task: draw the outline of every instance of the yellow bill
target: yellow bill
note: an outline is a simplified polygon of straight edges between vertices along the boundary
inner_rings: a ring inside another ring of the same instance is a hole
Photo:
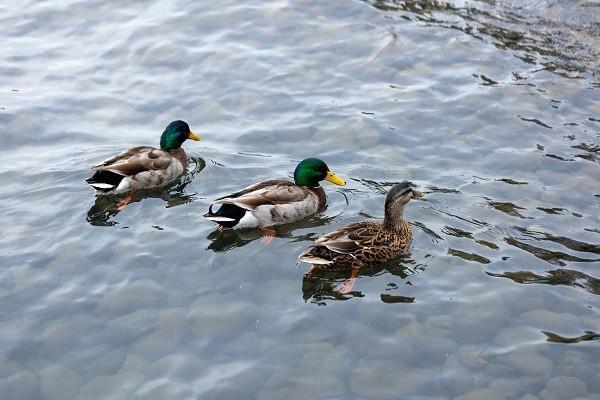
[[[196,141],[200,141],[200,137],[195,133],[191,131],[190,132],[188,136],[188,140],[189,139]]]
[[[345,181],[341,178],[332,172],[330,171],[328,171],[326,176],[325,179],[326,180],[332,183],[338,185],[343,186],[345,185]]]

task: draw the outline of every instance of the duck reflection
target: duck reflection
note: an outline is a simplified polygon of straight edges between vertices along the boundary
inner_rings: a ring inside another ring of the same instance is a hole
[[[165,201],[167,208],[189,203],[193,200],[193,195],[184,193],[186,186],[194,179],[195,175],[204,169],[206,165],[205,161],[201,158],[189,158],[191,170],[180,178],[169,185],[160,188],[140,190],[135,192],[130,203],[138,202],[147,198],[159,198]],[[119,196],[97,196],[94,204],[88,211],[86,219],[89,224],[96,226],[113,226],[118,223],[110,219],[120,212],[117,205],[120,198]]]
[[[349,289],[350,283],[354,286],[354,280],[364,277],[370,277],[379,276],[388,273],[404,280],[404,279],[426,268],[423,264],[419,264],[408,255],[404,255],[396,259],[388,262],[352,270],[330,270],[313,268],[306,273],[303,278],[302,287],[303,299],[319,305],[326,305],[327,301],[336,300],[347,300],[356,297],[364,297],[365,295],[360,291]],[[379,296],[384,303],[413,303],[416,298],[402,295],[393,295],[389,293],[383,293]],[[396,284],[390,282],[386,291],[396,290],[400,287]],[[411,284],[407,280],[406,284]]]
[[[207,237],[210,243],[207,249],[216,252],[225,252],[235,248],[244,246],[258,239],[264,239],[263,232],[257,229],[216,229],[210,233]],[[312,217],[296,222],[292,224],[280,225],[275,228],[275,236],[281,238],[292,238],[291,242],[312,241],[316,238],[316,234],[310,233],[296,236],[293,232],[299,229],[308,229],[327,225],[338,216],[336,215],[332,216],[314,215]]]

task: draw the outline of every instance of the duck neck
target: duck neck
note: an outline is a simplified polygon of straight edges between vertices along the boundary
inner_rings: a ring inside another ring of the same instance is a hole
[[[408,225],[403,216],[404,209],[404,205],[394,205],[386,208],[385,213],[384,220],[383,224],[385,229],[391,231],[395,232],[399,232],[404,231],[407,225]]]

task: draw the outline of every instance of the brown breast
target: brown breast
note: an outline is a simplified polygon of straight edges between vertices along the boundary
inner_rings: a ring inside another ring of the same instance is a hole
[[[319,210],[326,206],[326,196],[323,188],[319,186],[320,187],[313,188],[309,188],[310,191],[314,193],[317,197],[318,201],[318,208]]]
[[[177,148],[179,149],[171,150],[168,152],[172,155],[182,163],[184,169],[186,169],[188,164],[188,160],[187,156],[185,152],[182,148]]]

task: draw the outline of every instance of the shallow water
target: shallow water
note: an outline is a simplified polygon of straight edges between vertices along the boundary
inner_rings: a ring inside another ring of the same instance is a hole
[[[398,399],[600,399],[600,310],[600,139],[600,5],[587,1],[474,1],[200,2],[166,1],[125,4],[113,1],[32,1],[0,6],[0,90],[0,198],[3,233],[0,237],[0,391],[2,399]],[[289,176],[299,159],[317,155],[349,183],[344,189],[325,184],[330,206],[316,217],[280,229],[271,246],[262,246],[255,231],[218,233],[202,217],[212,199],[256,180]],[[348,296],[335,291],[345,274],[304,277],[307,267],[295,258],[316,236],[351,222],[381,215],[386,188],[407,178],[428,194],[426,201],[412,201],[406,209],[416,234],[410,255],[364,271]],[[188,175],[168,189],[149,193],[118,213],[110,200],[96,200],[85,183],[89,166],[128,146],[157,143],[164,126],[173,119],[186,119],[204,140],[183,145],[193,158]]]

